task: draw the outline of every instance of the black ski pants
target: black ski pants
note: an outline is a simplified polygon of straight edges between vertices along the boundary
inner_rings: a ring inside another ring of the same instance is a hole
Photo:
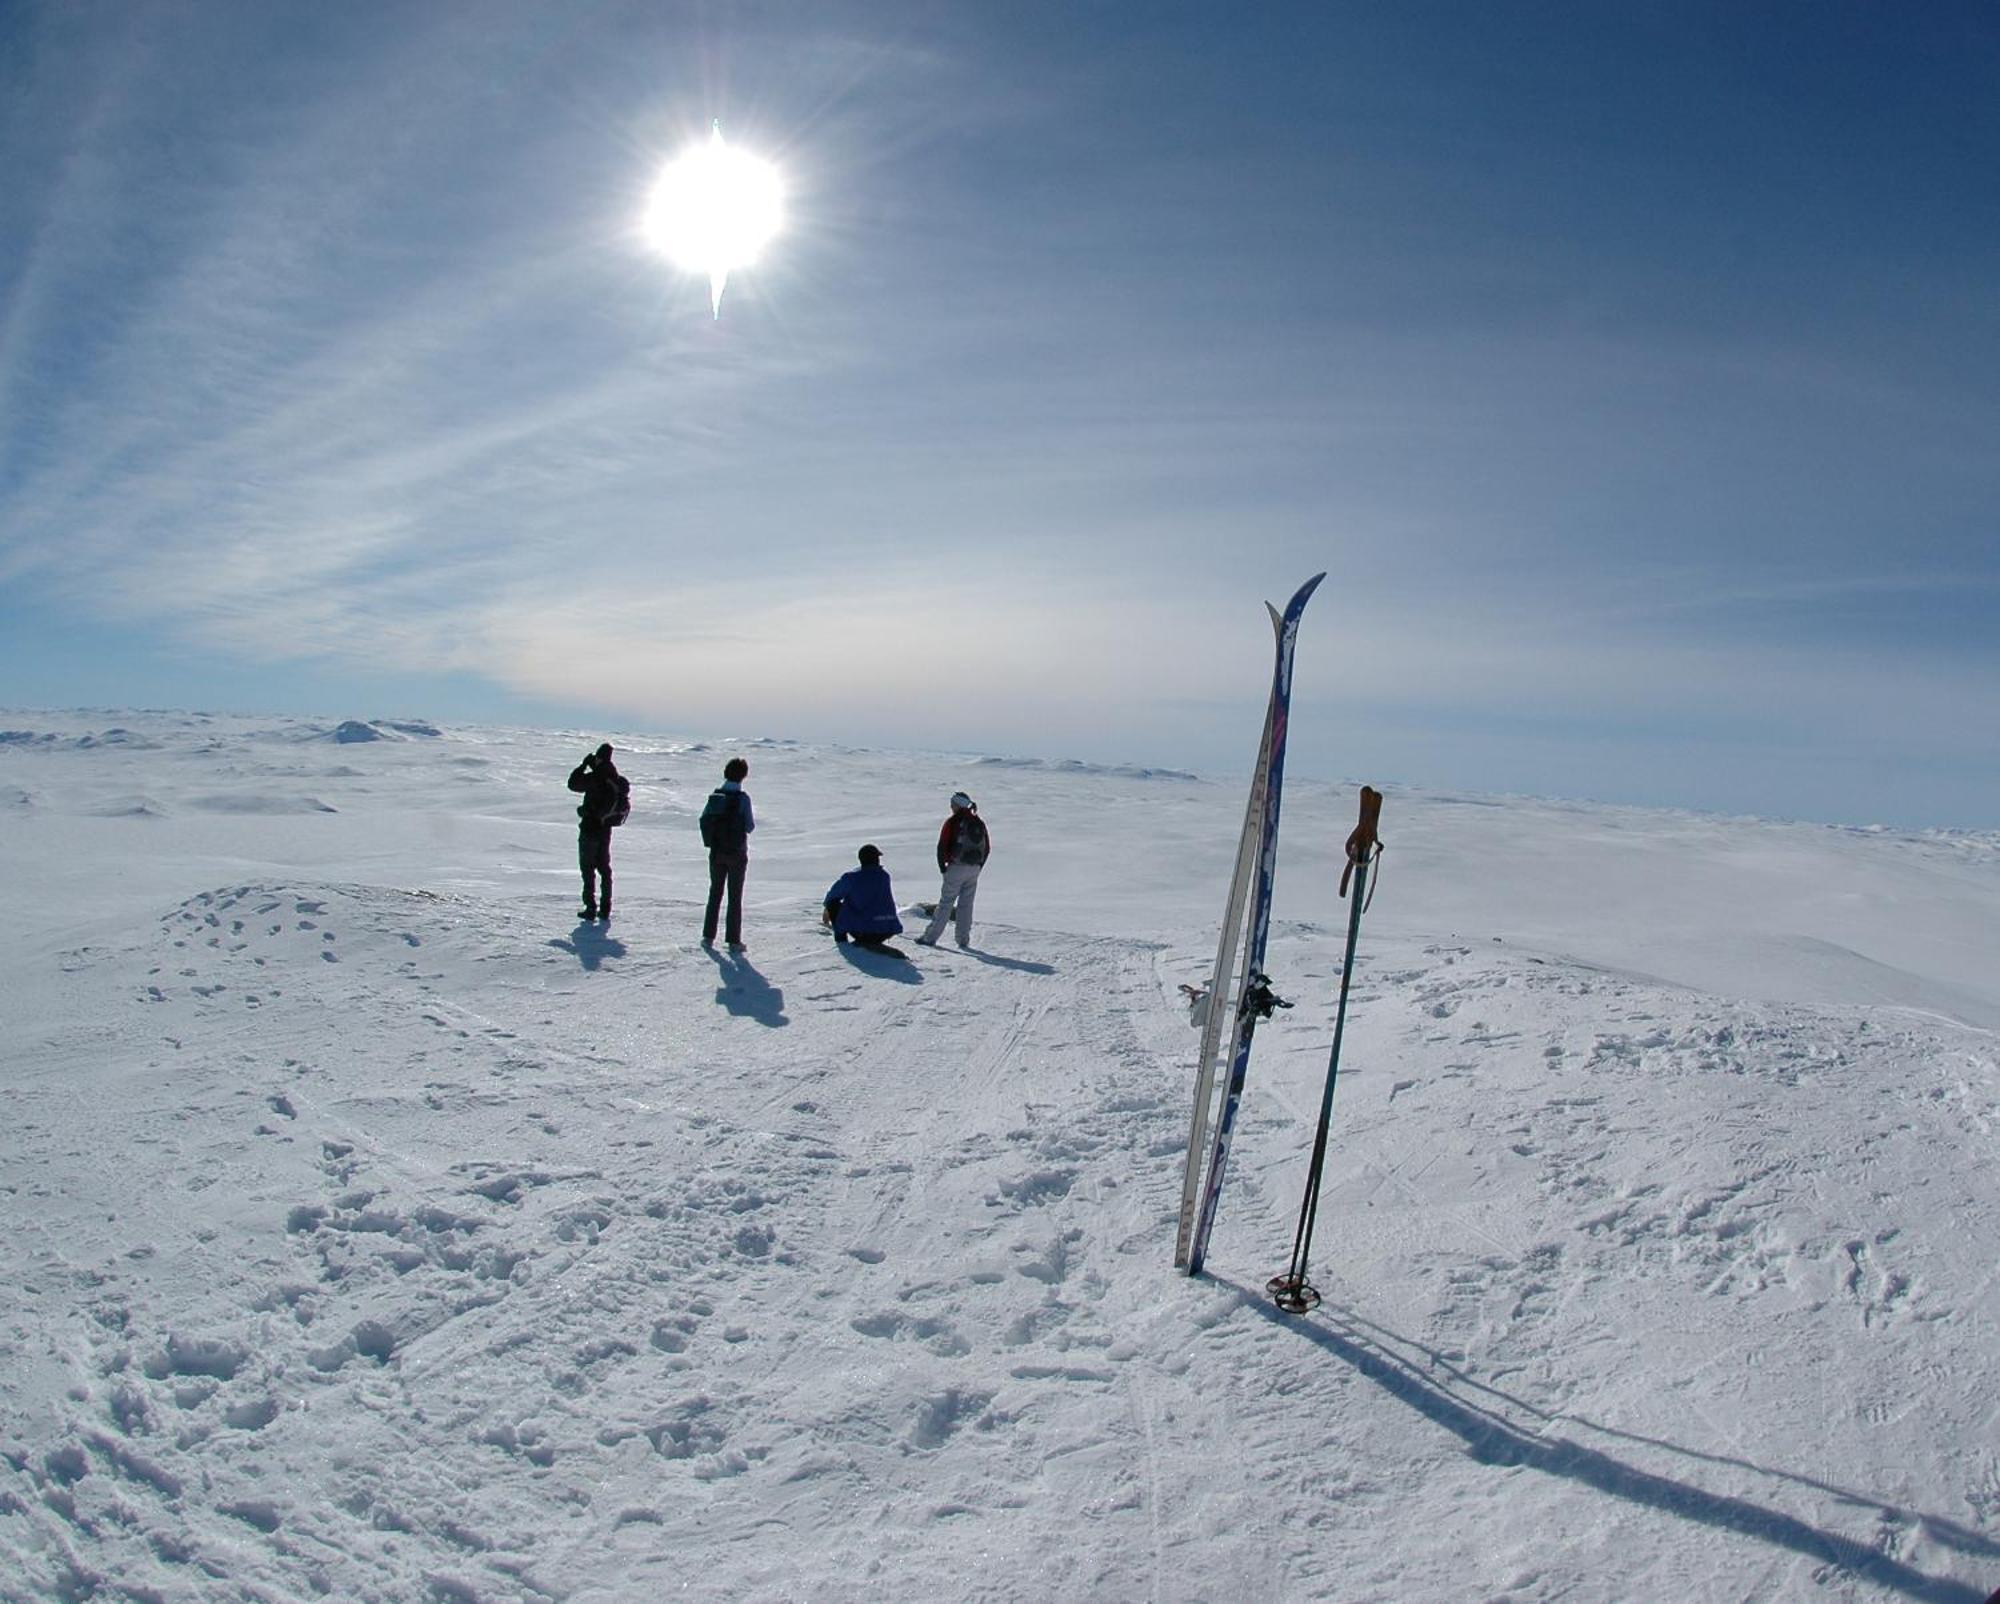
[[[584,830],[579,832],[579,860],[583,885],[582,897],[586,908],[595,908],[603,915],[609,915],[612,898],[612,873],[610,851],[610,830]],[[601,879],[601,892],[597,887]]]
[[[727,942],[735,946],[742,942],[742,898],[747,865],[747,852],[729,853],[710,851],[710,883],[703,928],[703,941],[712,943],[717,935],[718,920],[725,892],[727,896],[725,932]]]

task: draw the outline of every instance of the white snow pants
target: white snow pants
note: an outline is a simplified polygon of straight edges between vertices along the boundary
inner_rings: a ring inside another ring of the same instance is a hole
[[[955,941],[962,948],[970,942],[977,885],[982,865],[954,863],[943,871],[942,885],[935,913],[921,938],[926,943],[936,943],[947,922],[955,917]]]

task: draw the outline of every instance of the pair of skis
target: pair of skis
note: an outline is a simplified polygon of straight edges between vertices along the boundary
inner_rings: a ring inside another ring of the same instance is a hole
[[[1215,963],[1204,1004],[1202,1040],[1176,1242],[1175,1264],[1191,1275],[1201,1271],[1214,1220],[1257,1025],[1285,1002],[1275,997],[1263,969],[1268,939],[1294,655],[1298,627],[1306,604],[1325,576],[1322,572],[1301,586],[1282,613],[1267,604],[1275,634],[1276,655],[1272,688]],[[1228,1072],[1217,1109],[1216,1081],[1225,1033],[1230,1039]],[[1244,951],[1233,991],[1228,987],[1240,944]]]

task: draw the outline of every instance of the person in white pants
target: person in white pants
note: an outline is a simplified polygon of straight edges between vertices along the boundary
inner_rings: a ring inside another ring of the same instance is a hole
[[[943,879],[935,912],[918,943],[935,946],[948,922],[954,922],[955,943],[961,948],[969,946],[978,879],[991,850],[990,834],[970,796],[960,791],[951,798],[951,813],[941,829],[936,854]]]

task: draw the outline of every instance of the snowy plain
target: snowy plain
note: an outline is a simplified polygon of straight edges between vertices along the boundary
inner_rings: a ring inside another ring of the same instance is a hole
[[[1979,1604],[2000,1583],[2000,839],[1388,789],[1379,895],[1362,933],[1306,1318],[1280,1314],[1262,1292],[1285,1263],[1321,1095],[1346,906],[1335,896],[1356,786],[1294,779],[1287,787],[1271,973],[1297,1005],[1261,1033],[1207,1276],[1170,1268],[1196,1038],[1176,987],[1206,977],[1243,803],[1241,782],[1090,765],[698,740],[160,713],[11,713],[0,717],[0,1598],[473,1600],[695,1599],[1935,1600]],[[816,924],[817,899],[865,839],[880,844],[904,905],[936,893],[930,850],[946,797],[978,797],[995,839],[972,951],[912,949],[913,963],[837,949]],[[694,817],[728,754],[750,761],[758,815],[740,960],[698,945],[704,881]],[[579,924],[568,769],[596,739],[614,738],[636,798],[609,927]]]

